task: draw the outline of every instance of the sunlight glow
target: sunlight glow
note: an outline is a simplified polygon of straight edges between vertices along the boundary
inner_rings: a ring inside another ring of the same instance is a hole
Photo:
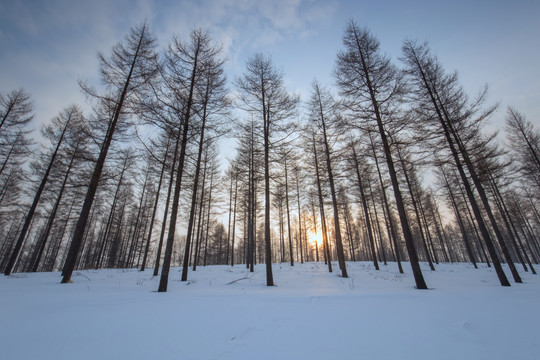
[[[318,246],[322,245],[323,241],[322,231],[317,231],[317,233],[309,233],[309,236],[310,242],[314,244],[317,243]]]

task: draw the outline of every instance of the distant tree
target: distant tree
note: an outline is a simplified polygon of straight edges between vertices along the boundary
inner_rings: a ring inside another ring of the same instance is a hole
[[[294,115],[299,101],[298,97],[288,94],[283,83],[283,73],[275,69],[270,58],[261,54],[257,54],[247,60],[246,70],[242,77],[236,78],[236,84],[239,91],[239,106],[260,119],[262,123],[264,143],[265,199],[265,225],[264,238],[265,242],[266,282],[267,286],[273,286],[272,263],[270,211],[271,206],[270,195],[270,161],[271,139],[275,136],[275,132],[280,130],[280,123]]]
[[[445,168],[446,166],[443,162],[436,159],[435,165],[438,167],[436,173],[440,174],[439,176],[443,185],[447,191],[448,197],[459,227],[468,257],[471,262],[475,268],[478,268],[475,254],[473,250],[472,239],[467,230],[466,223],[464,217],[461,213],[458,203],[457,197],[455,194],[455,190],[451,184]]]

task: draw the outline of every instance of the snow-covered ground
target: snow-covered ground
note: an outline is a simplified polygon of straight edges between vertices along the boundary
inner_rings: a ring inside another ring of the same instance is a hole
[[[276,287],[265,287],[264,265],[257,265],[254,273],[247,272],[244,266],[208,266],[189,273],[189,282],[180,282],[179,268],[172,268],[168,293],[157,293],[159,278],[152,278],[152,270],[91,270],[74,272],[73,284],[60,284],[60,273],[17,274],[0,277],[0,359],[100,360],[109,359],[176,359],[180,360],[209,359],[326,359],[393,359],[540,359],[540,277],[521,271],[525,283],[505,288],[500,286],[493,270],[483,265],[477,271],[470,264],[440,264],[433,273],[423,264],[424,274],[430,290],[416,291],[409,265],[404,263],[406,274],[400,275],[394,262],[375,271],[371,263],[347,263],[350,278],[345,279],[328,272],[324,263],[284,264],[273,265]]]

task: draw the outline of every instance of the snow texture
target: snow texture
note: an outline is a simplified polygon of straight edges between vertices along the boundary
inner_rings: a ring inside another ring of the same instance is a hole
[[[181,360],[242,359],[370,359],[490,359],[540,359],[539,323],[540,277],[522,272],[524,283],[505,288],[500,286],[493,270],[483,265],[477,271],[470,264],[440,264],[433,273],[424,263],[422,267],[430,290],[416,290],[408,264],[404,264],[407,274],[399,274],[393,262],[377,271],[367,262],[351,263],[347,264],[350,277],[346,279],[329,272],[324,263],[273,264],[276,287],[265,287],[264,265],[256,265],[254,273],[249,273],[243,265],[198,267],[196,272],[189,271],[189,282],[181,282],[179,268],[171,269],[168,293],[156,293],[160,277],[152,277],[152,270],[87,270],[74,272],[73,284],[60,284],[60,273],[22,273],[0,278],[0,359],[100,360],[111,359],[176,359]]]

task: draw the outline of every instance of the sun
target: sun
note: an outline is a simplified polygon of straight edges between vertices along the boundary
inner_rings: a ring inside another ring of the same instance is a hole
[[[321,231],[318,231],[315,233],[310,232],[309,237],[310,242],[314,244],[316,243],[319,247],[323,242],[323,238],[322,233]]]

